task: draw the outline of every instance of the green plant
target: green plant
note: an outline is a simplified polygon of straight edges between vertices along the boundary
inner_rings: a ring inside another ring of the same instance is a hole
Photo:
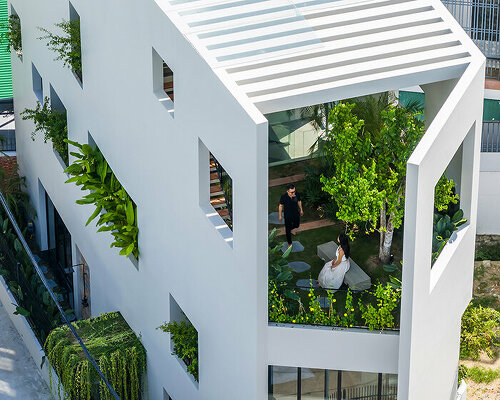
[[[468,372],[468,368],[466,365],[460,364],[459,363],[458,374],[458,385],[460,385],[462,381],[463,380],[467,378]]]
[[[475,366],[467,369],[467,373],[466,377],[477,383],[489,383],[500,377],[500,369],[492,369]]]
[[[5,29],[4,33],[0,37],[0,43],[2,46],[4,43],[7,50],[11,47],[19,54],[22,54],[22,45],[21,28],[21,24],[19,16],[15,14],[10,15],[7,23],[0,24],[0,27]]]
[[[389,263],[394,230],[399,228],[403,221],[407,161],[425,132],[424,123],[418,115],[399,107],[388,105],[381,111],[379,120],[370,123],[354,115],[355,104],[341,103],[333,107],[328,120],[331,126],[325,146],[326,157],[335,160],[335,170],[333,176],[322,176],[323,189],[335,200],[339,208],[336,214],[338,218],[346,223],[350,237],[354,237],[355,227],[364,225],[367,233],[378,231],[380,235],[379,259],[385,264]],[[438,182],[446,187],[439,187],[439,194],[436,198],[436,205],[439,209],[447,207],[450,202],[458,202],[458,197],[450,190],[455,184],[445,178]]]
[[[137,207],[128,194],[117,179],[98,147],[94,148],[87,144],[81,144],[66,139],[66,142],[76,147],[80,152],[70,152],[76,159],[74,163],[65,169],[65,172],[73,176],[65,183],[74,183],[84,191],[91,191],[81,199],[76,201],[78,205],[93,204],[95,207],[94,211],[87,221],[87,225],[99,216],[97,223],[98,232],[110,231],[114,238],[111,247],[120,247],[120,255],[128,256],[132,254],[137,258],[139,257],[138,240]]]
[[[63,35],[56,35],[44,28],[39,27],[38,29],[47,35],[37,38],[43,40],[47,40],[47,47],[58,54],[55,60],[62,60],[64,66],[70,67],[81,79],[82,73],[81,48],[80,27],[80,20],[63,21],[54,25],[62,31]]]
[[[66,111],[60,111],[51,107],[49,98],[45,97],[43,105],[38,101],[35,109],[25,109],[21,114],[23,120],[33,120],[35,125],[35,129],[31,136],[34,141],[37,132],[43,132],[44,136],[44,142],[51,141],[55,150],[57,151],[66,165],[69,163],[68,146],[65,140],[68,136]]]
[[[395,323],[393,314],[393,310],[397,308],[399,304],[401,296],[401,291],[388,284],[385,287],[380,284],[376,287],[374,294],[377,300],[377,307],[373,306],[372,304],[364,305],[360,302],[359,307],[362,313],[362,317],[365,321],[366,325],[371,329],[379,329],[381,330],[393,327]]]
[[[476,306],[471,303],[467,308],[462,317],[461,337],[460,346],[460,358],[467,358],[478,359],[481,352],[486,353],[491,359],[494,355],[494,348],[497,343],[498,337],[500,334],[500,312],[489,308],[484,308],[481,306]]]
[[[451,237],[453,232],[457,231],[459,227],[467,222],[467,220],[463,218],[463,210],[459,209],[451,218],[447,214],[443,216],[437,213],[434,214],[433,227],[432,258],[432,262],[435,262],[444,247]]]
[[[91,319],[74,322],[73,325],[113,388],[122,399],[137,400],[142,399],[143,385],[143,379],[146,369],[146,352],[139,339],[118,312],[111,312]],[[93,367],[83,353],[79,344],[66,325],[52,330],[45,343],[44,348],[51,365],[59,377],[65,391],[72,400],[87,400],[91,399],[112,400],[113,398]]]
[[[487,260],[496,261],[500,261],[500,246],[496,245],[484,245],[477,248],[476,247],[475,256],[475,261],[482,261]]]
[[[276,241],[278,231],[274,228],[268,237],[269,248],[268,253],[269,277],[269,281],[275,285],[278,294],[283,294],[289,299],[297,301],[300,298],[294,290],[290,289],[290,283],[293,278],[293,270],[289,265],[287,259],[292,249],[290,246],[283,254],[281,250],[283,243]]]
[[[9,168],[0,167],[0,190],[13,214],[15,219],[21,227],[26,226],[27,218],[36,217],[36,212],[29,200],[29,195],[25,192],[26,184],[25,177],[21,177],[18,172],[19,168],[17,163],[11,162]],[[0,212],[0,216],[5,216],[5,213],[2,208]]]
[[[187,319],[180,321],[172,321],[164,324],[157,328],[167,333],[171,333],[171,338],[173,345],[173,354],[183,360],[187,367],[187,371],[191,374],[197,382],[199,378],[198,373],[198,334],[196,330],[189,320]]]

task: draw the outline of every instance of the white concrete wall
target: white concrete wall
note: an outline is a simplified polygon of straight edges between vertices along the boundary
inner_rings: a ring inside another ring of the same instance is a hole
[[[477,234],[493,234],[500,235],[500,209],[499,205],[500,197],[500,153],[481,153],[480,173],[479,182],[479,190],[478,211]]]
[[[69,4],[64,0],[33,2],[11,0],[21,20],[23,39],[23,60],[13,57],[18,160],[38,212],[37,234],[41,244],[45,243],[43,188],[47,191],[90,268],[93,315],[118,309],[141,339],[148,353],[148,387],[150,400],[162,400],[163,386],[174,399],[262,399],[267,397],[267,364],[291,362],[292,348],[278,344],[283,336],[284,342],[297,345],[333,342],[337,337],[344,348],[368,349],[370,345],[381,347],[358,355],[355,359],[326,357],[306,360],[305,351],[294,363],[307,361],[308,367],[373,370],[384,350],[391,350],[380,368],[394,373],[398,356],[398,373],[403,374],[401,399],[443,398],[434,396],[418,397],[414,375],[422,371],[424,350],[431,331],[424,322],[427,315],[418,306],[416,292],[427,293],[429,288],[416,283],[405,273],[406,328],[404,340],[396,335],[376,335],[370,332],[354,333],[267,327],[267,120],[233,87],[209,67],[153,1],[111,0],[96,5],[82,0],[71,1],[82,20],[83,88],[38,38],[38,24],[53,30],[53,24],[69,17]],[[40,134],[34,143],[30,138],[33,124],[18,117],[22,110],[35,104],[31,75],[32,61],[42,77],[45,96],[52,84],[68,112],[69,138],[85,143],[89,131],[119,179],[138,206],[140,259],[138,267],[109,247],[112,235],[95,232],[95,226],[83,227],[93,208],[75,205],[82,192],[77,187],[63,183],[67,178],[49,143],[44,143]],[[199,205],[207,195],[200,184],[206,157],[199,154],[200,142],[213,153],[233,179],[234,246],[228,246]],[[169,317],[171,294],[199,332],[200,383],[196,386],[170,351],[169,336],[155,329]],[[466,300],[462,289],[469,284],[466,265],[458,263],[464,272],[463,281],[457,279],[459,302],[454,313],[435,324],[453,323],[445,331],[450,339],[443,351],[447,359],[442,371],[424,382],[434,389],[440,377],[438,394],[452,391],[450,364],[454,362],[458,313]],[[166,61],[174,73],[175,103],[173,116],[159,101],[153,90],[152,47]],[[345,90],[342,94],[362,95],[402,86],[406,79],[402,76],[392,82],[388,79]],[[416,232],[405,232],[405,253],[410,254],[408,270],[423,268],[415,260]],[[470,245],[475,227],[472,219],[460,254],[466,262],[474,252]],[[475,120],[477,110],[461,103],[460,112]],[[465,188],[477,188],[476,177],[467,175]],[[456,75],[457,69],[435,72],[436,78]],[[464,89],[458,99],[465,93],[473,101],[478,90],[475,85],[470,93]],[[475,197],[472,193],[467,211],[475,214]],[[438,353],[437,343],[431,338],[429,348]],[[411,187],[424,181],[412,175]],[[450,142],[452,147],[464,138],[465,133]],[[454,104],[446,106],[445,115],[454,110]],[[417,207],[415,200],[407,201],[407,206]],[[438,140],[436,152],[445,144]],[[418,324],[419,335],[412,335]],[[417,214],[412,208],[410,220]],[[426,230],[428,223],[417,227]],[[433,136],[441,131],[435,127]],[[475,171],[475,160],[470,166]]]
[[[409,160],[406,191],[403,262],[403,282],[398,384],[398,398],[414,400],[423,399],[455,400],[457,375],[461,316],[472,296],[473,265],[476,225],[480,141],[484,79],[484,61],[479,61],[471,64],[464,75],[456,82],[430,84],[423,87],[426,94],[426,118],[428,123],[432,120],[426,133]],[[462,155],[460,181],[460,204],[468,221],[458,233],[456,239],[446,245],[438,259],[431,270],[432,227],[435,184],[455,155],[462,145]]]
[[[91,270],[92,311],[94,315],[107,311],[120,310],[133,329],[141,336],[148,353],[148,386],[151,400],[161,399],[164,386],[173,398],[206,399],[238,398],[257,399],[267,392],[266,330],[267,326],[267,228],[267,121],[255,110],[249,115],[154,3],[135,0],[124,3],[117,0],[100,3],[97,12],[95,4],[76,0],[72,2],[82,20],[83,89],[41,41],[33,39],[41,35],[36,26],[53,29],[53,24],[69,16],[68,2],[59,0],[30,3],[16,0],[12,2],[22,20],[24,60],[13,58],[19,162],[39,215],[37,232],[44,233],[39,222],[44,219],[44,207],[38,204],[39,195],[38,178],[49,194]],[[138,206],[140,260],[138,269],[115,249],[110,249],[111,235],[95,232],[95,226],[83,227],[92,209],[74,204],[82,194],[77,187],[63,182],[67,179],[49,144],[44,144],[41,136],[31,142],[32,123],[18,118],[22,110],[35,105],[35,96],[31,87],[31,61],[43,78],[45,96],[52,84],[68,111],[69,138],[87,142],[87,130],[91,133],[119,179]],[[198,139],[211,150],[234,180],[234,247],[229,247],[199,207],[198,160]],[[169,319],[169,293],[173,296],[199,332],[200,381],[198,390],[170,352],[169,337],[155,328]],[[175,74],[175,118],[171,117],[153,93],[152,46],[165,59]]]

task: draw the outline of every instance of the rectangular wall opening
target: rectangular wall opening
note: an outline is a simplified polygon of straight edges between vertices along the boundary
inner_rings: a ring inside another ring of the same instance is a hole
[[[161,56],[152,48],[152,59],[153,91],[157,99],[167,110],[172,117],[174,117],[174,75],[172,70]]]
[[[43,103],[43,83],[42,78],[38,71],[33,63],[32,64],[32,78],[33,90],[35,94],[36,97],[40,103]]]
[[[50,83],[50,106],[52,114],[57,117],[61,121],[60,126],[61,131],[58,133],[57,137],[52,137],[52,143],[55,155],[58,160],[63,168],[64,170],[69,164],[69,157],[68,144],[63,141],[68,138],[67,111],[61,100],[54,89]]]
[[[205,145],[199,139],[199,178],[200,200],[200,206],[206,216],[227,243],[232,247],[233,245],[233,227],[234,223],[233,206],[233,181],[231,177],[213,153],[209,151]]]
[[[11,30],[13,49],[16,53],[21,61],[23,60],[22,44],[21,23],[20,18],[12,4],[11,4],[10,8],[9,25],[9,29]]]
[[[71,3],[69,3],[69,20],[75,27],[75,37],[72,38],[74,43],[76,43],[79,49],[76,49],[80,55],[79,62],[79,68],[73,68],[72,70],[75,77],[80,85],[81,87],[83,84],[82,59],[81,54],[81,38],[80,21],[80,17],[78,13]]]
[[[172,295],[170,294],[169,298],[170,308],[170,320],[168,324],[162,325],[162,331],[170,333],[170,345],[171,351],[194,384],[198,389],[198,384],[199,378],[198,374],[199,370],[198,365],[198,332]]]

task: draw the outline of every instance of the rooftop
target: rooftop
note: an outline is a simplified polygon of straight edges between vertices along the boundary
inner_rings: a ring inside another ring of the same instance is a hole
[[[156,0],[160,6],[214,70],[245,93],[262,113],[278,111],[417,84],[428,83],[461,76],[471,60],[472,43],[439,0],[314,0],[308,1],[282,0]],[[351,86],[373,82],[363,90]]]

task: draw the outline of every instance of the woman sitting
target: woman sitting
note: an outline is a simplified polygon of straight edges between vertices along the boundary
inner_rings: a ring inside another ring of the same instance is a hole
[[[339,245],[336,252],[336,259],[326,262],[318,277],[318,285],[323,288],[332,289],[339,289],[343,282],[345,274],[349,270],[350,266],[349,260],[350,252],[348,237],[342,233],[337,238]]]

